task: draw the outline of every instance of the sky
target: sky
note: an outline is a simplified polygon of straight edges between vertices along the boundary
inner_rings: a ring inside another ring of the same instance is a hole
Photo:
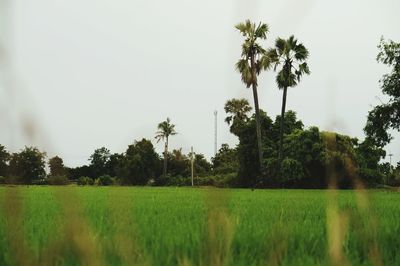
[[[332,130],[363,139],[363,130],[368,112],[374,106],[385,100],[380,91],[379,80],[389,69],[376,62],[377,48],[381,36],[400,42],[399,0],[301,0],[261,1],[249,0],[196,0],[35,0],[1,0],[0,45],[0,142],[13,152],[27,145],[34,145],[47,152],[49,156],[60,155],[67,166],[76,166],[88,163],[88,159],[95,149],[105,146],[112,152],[124,152],[129,144],[142,138],[151,139],[159,153],[164,145],[154,140],[157,124],[169,117],[176,126],[178,134],[170,139],[170,147],[189,152],[190,147],[209,158],[214,155],[214,110],[218,110],[218,146],[227,143],[234,146],[239,141],[229,131],[223,107],[227,99],[244,97],[253,105],[252,92],[244,86],[234,66],[240,56],[243,38],[233,26],[247,19],[268,24],[270,29],[267,40],[260,43],[265,47],[272,47],[277,36],[287,38],[292,34],[310,50],[308,63],[312,74],[304,77],[298,86],[288,90],[287,110],[294,110],[306,126],[317,126],[324,130]],[[259,106],[274,118],[280,111],[282,94],[275,84],[275,72],[262,72],[259,78]],[[400,160],[400,134],[394,133],[396,139],[386,149],[394,154],[393,162]]]

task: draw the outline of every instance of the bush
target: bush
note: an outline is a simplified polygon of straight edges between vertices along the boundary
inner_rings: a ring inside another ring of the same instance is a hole
[[[48,177],[47,181],[49,185],[66,185],[68,182],[68,178],[65,176],[50,176],[52,177]]]
[[[206,186],[225,187],[233,187],[237,185],[237,174],[235,173],[229,173],[227,174],[215,175],[196,178],[194,182],[196,186]]]
[[[79,178],[77,182],[77,184],[81,186],[88,185],[92,185],[94,184],[94,180],[92,178],[84,176],[83,176]]]
[[[97,180],[96,178],[96,184],[102,186],[106,186],[113,185],[114,183],[115,178],[110,177],[112,176],[106,175],[102,175],[104,176],[100,176]]]
[[[378,171],[373,169],[365,168],[360,168],[358,171],[358,173],[361,179],[369,186],[375,186],[376,184],[380,184],[384,183],[384,175],[382,174]]]
[[[5,179],[6,181],[5,177],[1,176],[0,177],[0,184],[5,184]]]
[[[4,184],[22,184],[21,178],[16,176],[6,176],[8,177],[4,177]]]
[[[158,186],[187,186],[191,185],[191,181],[190,177],[183,177],[179,175],[177,176],[172,176],[168,174],[164,177],[165,176],[161,176],[155,180],[154,181],[153,183],[149,183],[147,184],[152,184]]]

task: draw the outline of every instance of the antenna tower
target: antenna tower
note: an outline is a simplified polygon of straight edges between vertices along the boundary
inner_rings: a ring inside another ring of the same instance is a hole
[[[214,157],[217,153],[217,115],[218,113],[215,109],[214,114],[214,119],[215,117],[214,124]]]

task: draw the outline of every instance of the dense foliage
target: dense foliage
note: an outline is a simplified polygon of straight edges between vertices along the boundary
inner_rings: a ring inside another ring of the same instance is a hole
[[[376,145],[383,147],[391,141],[392,137],[388,131],[389,129],[400,130],[400,44],[392,41],[386,41],[382,38],[379,47],[380,51],[377,57],[377,61],[386,65],[391,68],[390,73],[384,75],[380,82],[382,93],[389,98],[387,102],[373,108],[368,115],[368,120],[365,131],[368,137],[375,142]]]

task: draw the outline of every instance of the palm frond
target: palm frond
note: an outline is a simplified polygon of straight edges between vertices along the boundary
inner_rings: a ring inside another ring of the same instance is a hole
[[[303,61],[307,59],[309,55],[309,53],[308,51],[303,44],[299,44],[294,47],[295,56],[296,60]]]
[[[263,24],[261,22],[255,31],[254,35],[256,39],[257,38],[266,39],[267,33],[269,32],[269,28],[267,24]]]
[[[243,36],[252,36],[254,33],[255,24],[251,23],[251,21],[249,20],[247,20],[243,23],[239,23],[234,27],[237,29],[241,32]]]
[[[258,62],[259,65],[262,70],[266,70],[270,69],[274,62],[272,59],[271,61],[271,59],[267,53],[264,53]]]
[[[278,55],[280,56],[284,54],[285,54],[286,42],[285,40],[281,38],[277,38],[275,44],[276,50]]]
[[[241,73],[242,81],[247,85],[245,86],[250,87],[253,82],[253,79],[251,71],[251,67],[249,64],[248,60],[244,59],[241,59],[237,62],[236,66],[237,70]]]

